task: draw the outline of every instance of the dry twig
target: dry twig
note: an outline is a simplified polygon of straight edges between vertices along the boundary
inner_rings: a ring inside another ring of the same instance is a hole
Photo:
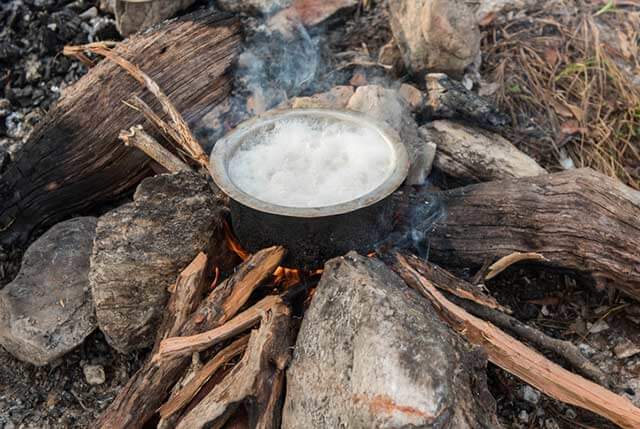
[[[548,261],[542,254],[533,252],[515,252],[501,258],[497,261],[488,267],[488,271],[484,277],[485,280],[489,280],[495,277],[512,265],[522,261]]]
[[[191,168],[157,142],[153,137],[146,133],[141,125],[130,127],[129,131],[122,130],[119,135],[120,140],[126,145],[135,147],[142,151],[168,171],[172,173],[180,171],[190,171]]]
[[[208,158],[200,145],[195,138],[186,122],[175,108],[167,96],[153,80],[137,66],[124,58],[115,52],[105,42],[99,42],[78,46],[64,46],[63,54],[71,56],[79,56],[85,51],[91,52],[105,57],[125,70],[134,78],[149,90],[157,99],[162,107],[164,112],[168,115],[171,121],[171,126],[179,138],[175,143],[180,145],[183,150],[196,162],[204,168],[208,168]]]

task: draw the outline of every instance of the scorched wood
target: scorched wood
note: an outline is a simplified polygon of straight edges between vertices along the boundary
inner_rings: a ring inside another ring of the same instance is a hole
[[[401,216],[409,223],[406,227],[424,233],[429,249],[429,259],[444,266],[464,268],[481,266],[487,259],[495,261],[514,252],[536,252],[545,258],[540,263],[571,270],[591,276],[601,286],[613,286],[640,300],[640,192],[633,190],[620,182],[589,169],[581,169],[529,178],[514,179],[473,185],[441,193],[414,194],[409,205],[414,211]],[[418,208],[437,201],[445,209],[441,216],[415,216]]]
[[[0,243],[24,244],[35,229],[50,225],[72,214],[81,212],[113,199],[134,186],[150,172],[148,157],[140,151],[124,146],[117,138],[119,132],[143,121],[143,117],[121,102],[137,94],[153,106],[156,102],[150,94],[115,64],[103,60],[75,84],[70,87],[34,132],[21,152],[0,179]],[[232,86],[228,72],[238,53],[240,44],[240,27],[236,20],[212,11],[200,11],[136,36],[119,45],[115,51],[138,66],[159,84],[189,124],[193,124],[209,110],[227,97]]]

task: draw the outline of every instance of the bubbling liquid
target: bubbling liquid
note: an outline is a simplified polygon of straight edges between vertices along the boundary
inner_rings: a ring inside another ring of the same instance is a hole
[[[387,142],[374,130],[346,122],[330,123],[308,120],[292,119],[277,123],[270,129],[254,136],[253,140],[242,145],[230,159],[228,170],[231,180],[242,190],[255,198],[272,204],[289,207],[326,207],[353,200],[376,189],[390,176],[393,166],[393,152]]]

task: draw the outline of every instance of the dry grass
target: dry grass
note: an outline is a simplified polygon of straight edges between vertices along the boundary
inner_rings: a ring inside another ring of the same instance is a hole
[[[638,63],[640,22],[640,1],[579,2],[574,0],[540,2],[531,10],[501,17],[485,27],[484,49],[485,74],[501,85],[495,95],[496,101],[503,109],[511,114],[515,125],[509,136],[552,170],[560,168],[561,161],[569,157],[577,167],[588,166],[620,179],[636,189],[640,189],[640,76],[634,84],[634,75],[639,76],[640,67]]]

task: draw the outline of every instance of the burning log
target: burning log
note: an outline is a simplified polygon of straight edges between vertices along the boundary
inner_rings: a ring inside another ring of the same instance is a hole
[[[517,252],[541,254],[539,263],[570,270],[591,276],[599,286],[614,287],[640,300],[640,257],[637,248],[640,238],[640,193],[615,180],[589,169],[581,169],[535,177],[477,184],[441,193],[420,193],[412,195],[410,206],[413,210],[425,206],[425,202],[440,202],[447,212],[434,222],[432,217],[423,219],[411,219],[402,226],[423,233],[428,244],[430,260],[445,266],[458,267],[480,267],[487,259],[494,260]]]
[[[189,365],[189,357],[162,360],[154,359],[152,353],[152,358],[132,377],[97,422],[99,428],[140,428],[151,418],[166,399],[172,386],[182,375]],[[282,247],[276,246],[257,252],[241,265],[233,275],[215,288],[190,316],[181,329],[171,331],[182,336],[194,335],[222,325],[233,317],[246,302],[254,290],[265,280],[270,277],[283,258],[285,251]],[[159,340],[167,336],[164,331],[156,342],[155,351],[159,346]]]
[[[552,397],[561,401],[587,409],[612,421],[624,428],[630,429],[640,427],[640,409],[634,406],[632,402],[596,384],[566,370],[502,331],[493,325],[468,313],[463,309],[450,301],[439,292],[433,284],[434,279],[428,278],[417,272],[405,258],[399,255],[394,267],[404,280],[411,286],[432,302],[444,319],[457,331],[466,337],[471,343],[481,346],[486,350],[490,361]]]
[[[116,65],[102,61],[67,91],[33,134],[14,163],[10,164],[0,180],[0,242],[25,243],[34,230],[52,224],[69,215],[87,210],[113,199],[134,186],[150,172],[147,156],[116,141],[118,132],[141,122],[143,116],[135,114],[121,102],[134,94],[143,95],[145,90]],[[238,22],[206,9],[133,37],[116,48],[115,52],[134,62],[163,88],[178,110],[183,113],[188,123],[193,124],[229,94],[231,88],[230,79],[226,74],[234,60],[240,43]]]

